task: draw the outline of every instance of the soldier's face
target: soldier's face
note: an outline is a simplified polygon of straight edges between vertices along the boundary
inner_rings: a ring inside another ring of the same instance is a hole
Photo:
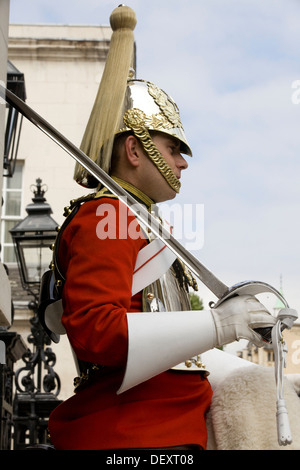
[[[180,152],[180,143],[177,139],[162,133],[157,133],[151,138],[159,151],[173,172],[176,177],[180,180],[183,169],[184,171],[188,166],[187,162]],[[145,182],[147,182],[147,195],[156,202],[161,202],[172,199],[176,196],[176,192],[169,185],[163,176],[152,162],[146,157],[151,165],[145,164],[145,172],[148,172],[145,176]]]

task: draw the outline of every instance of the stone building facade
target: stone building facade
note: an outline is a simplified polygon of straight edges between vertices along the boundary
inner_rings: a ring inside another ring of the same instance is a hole
[[[17,25],[9,24],[8,58],[15,67],[25,75],[26,103],[76,145],[80,146],[81,139],[92,108],[102,74],[110,43],[111,29],[107,26],[24,25]],[[14,307],[14,319],[11,330],[19,332],[27,345],[27,339],[30,332],[30,319],[34,314],[28,307],[31,297],[21,288],[12,242],[8,230],[26,216],[26,207],[32,200],[32,186],[39,177],[48,189],[45,196],[53,211],[52,216],[59,226],[64,220],[63,212],[70,200],[84,195],[87,191],[74,182],[73,177],[75,162],[69,155],[28,121],[24,118],[23,122],[16,169],[14,177],[4,182],[3,196],[7,203],[2,214],[2,223],[1,236],[3,261],[8,268]],[[51,348],[56,355],[56,362],[54,369],[61,381],[60,399],[65,399],[73,393],[73,380],[77,373],[67,338],[63,336],[58,344],[51,343]],[[23,365],[21,360],[15,366],[16,370]],[[52,253],[49,249],[49,262]]]

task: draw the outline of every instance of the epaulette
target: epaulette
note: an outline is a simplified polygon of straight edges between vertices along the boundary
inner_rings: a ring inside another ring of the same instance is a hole
[[[71,221],[78,211],[81,205],[92,200],[101,199],[99,198],[108,197],[118,199],[118,197],[113,194],[105,187],[101,187],[98,192],[94,192],[80,197],[75,199],[71,200],[69,206],[64,207],[64,212],[63,214],[66,218],[61,227],[57,227],[58,234],[55,241],[52,246],[53,254],[53,258],[50,267],[54,272],[54,276],[57,287],[62,290],[62,288],[64,281],[64,276],[59,267],[58,258],[58,249],[61,236],[63,232],[67,226]]]
[[[110,190],[105,187],[101,187],[97,192],[94,192],[80,197],[75,199],[71,200],[69,206],[64,207],[64,211],[63,216],[67,217],[72,213],[74,209],[78,209],[83,203],[93,200],[102,198],[103,197],[108,197],[118,199],[118,197],[112,193],[111,194]]]
[[[75,208],[79,209],[79,208],[82,204],[91,200],[95,199],[97,193],[90,193],[90,194],[82,196],[78,198],[74,199],[70,201],[70,205],[65,207],[63,215],[66,217],[67,217],[72,213]]]
[[[107,197],[111,198],[118,199],[118,196],[114,195],[110,190],[105,187],[101,187],[97,193],[95,193],[95,199],[98,199],[103,197]]]

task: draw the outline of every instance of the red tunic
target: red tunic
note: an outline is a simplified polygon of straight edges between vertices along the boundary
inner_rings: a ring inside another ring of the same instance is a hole
[[[120,212],[118,200],[111,198],[100,198],[83,204],[78,213],[65,229],[60,242],[59,256],[60,266],[67,277],[63,292],[64,315],[62,320],[75,353],[82,360],[105,366],[99,377],[56,408],[50,416],[49,427],[52,443],[56,449],[70,450],[77,449],[90,450],[130,448],[163,447],[187,444],[197,444],[205,448],[207,439],[205,416],[210,404],[212,392],[209,382],[198,374],[167,371],[119,395],[115,394],[121,384],[127,359],[128,342],[126,312],[141,311],[141,292],[131,297],[132,276],[138,252],[147,243],[134,216],[130,212],[126,218],[131,238],[119,232],[119,220]],[[99,239],[107,221],[108,239]],[[124,222],[124,209],[122,209],[122,223]],[[103,208],[109,210],[105,214]]]

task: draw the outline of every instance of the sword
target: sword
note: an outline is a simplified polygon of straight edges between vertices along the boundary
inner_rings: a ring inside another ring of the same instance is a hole
[[[124,202],[128,208],[132,211],[139,221],[146,226],[193,272],[195,276],[201,280],[218,299],[218,301],[214,306],[218,305],[225,300],[235,295],[240,295],[244,293],[249,295],[253,295],[264,292],[271,292],[277,296],[288,309],[288,304],[280,292],[268,284],[258,281],[245,281],[235,285],[230,288],[223,283],[196,258],[181,245],[162,225],[159,221],[155,218],[140,204],[125,190],[98,166],[85,154],[45,120],[15,95],[0,84],[0,96],[55,142],[87,170],[90,174]],[[281,405],[285,404],[283,398],[277,402],[277,408],[280,401],[281,407],[277,413],[279,444],[284,445],[292,442],[286,408]],[[272,342],[272,328],[254,329],[268,342]],[[279,326],[281,330],[286,327],[291,328],[282,322]],[[284,419],[281,417],[284,413]],[[279,346],[275,344],[274,347]]]
[[[230,288],[220,280],[194,256],[176,239],[165,229],[161,223],[140,204],[125,190],[84,153],[49,123],[22,100],[0,83],[0,97],[13,107],[44,133],[64,150],[87,170],[91,175],[125,203],[127,207],[131,210],[139,221],[151,230],[151,232],[165,244],[190,270],[219,300],[214,306],[218,305],[223,301],[234,295],[248,294],[253,295],[264,292],[271,292],[277,296],[288,309],[288,304],[280,292],[268,284],[260,281],[246,281],[236,284]]]

